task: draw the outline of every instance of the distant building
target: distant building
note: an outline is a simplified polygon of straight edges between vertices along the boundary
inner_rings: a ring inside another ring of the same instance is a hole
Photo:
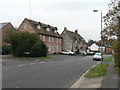
[[[15,29],[11,23],[9,22],[5,22],[7,23],[0,23],[0,46],[6,45],[9,44],[5,42],[4,39],[6,34],[8,30],[15,30]]]
[[[101,52],[102,50],[102,53],[107,54],[111,54],[112,52],[112,50],[111,46],[107,45],[103,45],[102,43],[102,47],[100,43],[96,44],[97,43],[93,43],[90,47],[89,45],[87,52],[89,53],[90,52]]]
[[[60,52],[61,51],[62,43],[62,39],[61,35],[56,31],[58,30],[57,27],[54,27],[48,24],[46,24],[39,22],[35,21],[25,18],[21,24],[18,29],[20,31],[26,32],[35,33],[39,34],[40,39],[44,41],[44,42],[47,46],[48,48],[48,52],[49,54],[56,53]]]
[[[77,52],[75,51],[83,52],[81,51],[86,51],[87,46],[86,42],[82,36],[78,34],[78,32],[76,29],[75,32],[74,32],[67,30],[66,26],[64,29],[64,30],[61,35],[62,35],[63,39],[63,43],[62,47],[63,45],[62,49],[65,50],[71,50]]]
[[[89,45],[89,50],[94,52],[98,52],[99,50],[99,46],[97,44],[93,43],[90,47]]]

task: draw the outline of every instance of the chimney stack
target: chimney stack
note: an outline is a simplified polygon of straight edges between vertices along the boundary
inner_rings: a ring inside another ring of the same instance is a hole
[[[78,30],[76,28],[75,33],[78,34]]]

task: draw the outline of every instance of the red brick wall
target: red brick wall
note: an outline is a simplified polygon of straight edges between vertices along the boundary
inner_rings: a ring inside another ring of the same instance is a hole
[[[45,41],[43,40],[43,35],[41,35],[41,38],[47,46],[48,47],[48,52],[49,52],[49,54],[52,54],[52,53],[59,53],[61,51],[61,46],[62,46],[62,40],[60,41],[61,38],[58,38],[58,42],[57,42],[57,37],[47,36],[44,35],[45,36]],[[50,37],[50,40],[49,40],[49,37]],[[52,38],[53,38],[53,41],[52,41]],[[49,48],[50,48],[50,51],[49,51]],[[50,47],[49,47],[50,46]]]
[[[108,47],[105,48],[105,53],[107,54],[111,54],[112,52],[112,48]]]
[[[21,31],[25,32],[36,33],[32,26],[31,25],[28,20],[25,19],[19,27],[18,30]]]

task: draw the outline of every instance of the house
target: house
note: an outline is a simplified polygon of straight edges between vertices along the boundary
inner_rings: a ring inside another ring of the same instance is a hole
[[[94,43],[88,47],[90,51],[94,52],[98,52],[99,50],[99,46],[95,43]]]
[[[78,30],[74,30],[76,31],[74,32],[67,30],[67,29],[65,26],[63,33],[62,31],[61,35],[63,38],[63,43],[62,47],[63,45],[62,49],[65,50],[71,50],[77,52],[75,51],[83,52],[81,51],[86,51],[86,46],[87,48],[86,44],[87,46],[86,42],[82,36],[78,34]]]
[[[112,41],[106,40],[102,40],[98,41],[98,44],[103,46],[101,47],[104,47],[104,49],[103,53],[108,54],[112,54],[112,47],[110,46],[110,42]]]
[[[9,44],[5,42],[4,39],[6,34],[8,30],[15,30],[15,29],[11,23],[10,22],[6,22],[4,23],[0,23],[0,46],[6,45]]]
[[[48,24],[46,24],[32,20],[25,18],[21,24],[18,29],[18,31],[26,32],[35,33],[39,34],[40,39],[44,41],[44,42],[47,46],[48,48],[48,52],[49,54],[56,53],[57,53],[61,51],[62,43],[62,39],[61,35],[56,31],[58,30],[57,27],[54,27]]]

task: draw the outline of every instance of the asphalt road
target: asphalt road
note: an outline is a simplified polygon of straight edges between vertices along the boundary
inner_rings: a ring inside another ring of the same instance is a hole
[[[77,56],[59,55],[54,55],[51,57],[57,57],[55,58],[54,58],[46,60],[24,60],[20,59],[22,60],[3,59],[2,80],[2,87],[5,88],[70,88],[83,74],[84,73],[92,66],[97,63],[98,63],[98,61],[94,61],[92,60],[93,56]],[[107,57],[106,55],[105,57]]]

